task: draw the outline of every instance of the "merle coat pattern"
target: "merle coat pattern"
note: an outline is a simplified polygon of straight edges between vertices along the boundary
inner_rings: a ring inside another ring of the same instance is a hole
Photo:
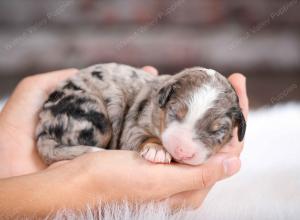
[[[108,64],[98,64],[79,71],[75,76],[64,82],[53,92],[49,96],[48,100],[44,104],[39,116],[40,120],[36,130],[37,138],[37,148],[44,161],[48,164],[61,160],[72,159],[85,153],[90,152],[98,151],[102,149],[117,149],[140,150],[143,144],[155,139],[154,143],[160,143],[161,133],[164,128],[167,127],[167,113],[165,109],[161,104],[162,100],[167,102],[175,91],[171,90],[165,91],[170,81],[176,81],[176,78],[168,75],[162,76],[154,76],[140,69],[121,64],[110,63]],[[222,78],[218,78],[219,84],[226,88],[227,94],[229,98],[227,104],[229,109],[233,107],[238,108],[238,102],[236,94],[230,85]],[[207,79],[196,76],[189,76],[193,83],[186,88],[182,87],[177,96],[183,96],[195,87]],[[231,126],[226,133],[232,132]],[[229,136],[222,143],[228,142]],[[232,128],[237,124],[233,123]]]

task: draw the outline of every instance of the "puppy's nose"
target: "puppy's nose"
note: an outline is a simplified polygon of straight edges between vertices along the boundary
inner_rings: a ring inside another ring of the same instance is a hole
[[[183,160],[187,159],[191,159],[195,154],[196,153],[186,148],[184,148],[180,146],[178,146],[175,150],[175,152],[177,159]]]

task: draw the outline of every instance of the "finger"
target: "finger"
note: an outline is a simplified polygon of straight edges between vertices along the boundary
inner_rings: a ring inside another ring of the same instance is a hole
[[[161,187],[166,186],[169,188],[173,196],[175,191],[179,192],[191,190],[201,190],[209,187],[219,180],[223,179],[236,173],[240,168],[240,162],[239,158],[231,155],[218,153],[210,158],[207,162],[202,165],[198,166],[190,166],[179,164],[174,169],[174,166],[170,166],[169,170],[166,169],[164,173],[164,178],[160,181]]]
[[[43,103],[47,98],[50,92],[62,81],[74,75],[78,71],[75,69],[67,69],[63,70],[31,76],[24,78],[18,85],[8,100],[1,113],[1,115],[5,115],[7,123],[11,124],[16,122],[15,118],[18,118],[18,126],[29,133],[30,135],[34,134],[35,127],[35,123],[38,119],[37,115],[39,110]]]
[[[202,188],[206,188],[213,185],[214,184],[218,181],[224,179],[233,175],[239,171],[241,165],[240,160],[238,157],[226,154],[218,153],[210,158],[203,166],[201,172],[200,171],[202,183]]]
[[[77,73],[79,71],[76,69],[72,68],[70,69],[60,70],[42,74],[38,74],[34,76],[33,77],[32,81],[39,82],[38,86],[44,88],[42,89],[50,90],[57,86],[59,83],[71,77]]]
[[[41,76],[42,75],[47,78],[48,76],[49,78],[49,80],[53,80],[60,81],[70,77],[79,71],[77,70],[79,69],[73,68],[68,68],[70,69],[66,69],[55,71],[50,72],[42,74],[37,74]],[[54,77],[56,78],[53,78]]]
[[[228,79],[234,88],[239,98],[240,104],[240,108],[241,106],[245,118],[247,118],[249,110],[249,103],[246,88],[246,80],[245,76],[239,73],[235,73],[231,75],[230,75]]]
[[[150,73],[151,74],[157,76],[159,74],[157,69],[152,66],[145,66],[141,68],[143,69],[143,70]]]
[[[196,209],[200,207],[207,195],[211,189],[211,187],[209,187],[203,190],[196,190],[188,191],[176,194],[177,195],[172,196],[168,199],[168,203],[172,211],[177,211],[184,208]]]
[[[59,161],[54,163],[50,165],[49,165],[47,169],[51,169],[59,167],[71,161],[67,160],[61,160],[63,161]]]
[[[32,92],[27,94],[44,93],[50,93],[60,82],[69,78],[78,72],[78,70],[76,69],[66,69],[64,70],[54,71],[52,72],[40,74],[29,76],[23,79],[18,85],[15,92],[18,94],[19,90],[24,91],[30,91]]]

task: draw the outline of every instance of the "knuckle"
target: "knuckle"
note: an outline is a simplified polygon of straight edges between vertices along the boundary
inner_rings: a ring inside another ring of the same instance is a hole
[[[199,208],[201,206],[202,202],[200,199],[198,200],[196,200],[192,201],[190,205],[189,206],[190,208],[194,210]]]
[[[192,182],[193,180],[192,184],[194,187],[195,188],[199,188],[200,185],[200,188],[203,188],[203,182],[202,173],[199,174],[195,175],[192,177]]]
[[[33,76],[27,76],[25,77],[21,80],[19,84],[22,85],[26,85],[32,82],[33,80]]]
[[[206,188],[212,184],[213,176],[212,172],[208,172],[210,171],[206,169],[203,169],[200,176],[201,178],[201,183],[203,188]]]
[[[72,72],[75,72],[80,71],[76,68],[69,68],[65,70]]]
[[[210,170],[205,167],[203,167],[203,168],[195,173],[194,174],[191,178],[193,188],[196,189],[204,189],[208,187],[213,184],[213,182],[214,174],[209,171]]]
[[[199,192],[195,192],[197,193],[189,198],[190,199],[185,200],[185,206],[189,208],[190,209],[197,209],[202,205],[203,199],[200,193]]]
[[[173,212],[176,212],[180,210],[182,206],[182,201],[174,200],[176,201],[172,200],[167,200],[170,208]]]

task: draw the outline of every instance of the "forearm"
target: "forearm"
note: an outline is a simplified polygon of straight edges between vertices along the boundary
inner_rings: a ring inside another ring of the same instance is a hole
[[[80,205],[85,204],[88,198],[83,197],[81,192],[85,177],[80,174],[82,172],[74,167],[74,163],[69,166],[64,166],[59,168],[51,169],[34,174],[9,178],[0,180],[0,218],[3,217],[12,218],[16,216],[44,216],[53,211],[64,208],[80,208]]]

